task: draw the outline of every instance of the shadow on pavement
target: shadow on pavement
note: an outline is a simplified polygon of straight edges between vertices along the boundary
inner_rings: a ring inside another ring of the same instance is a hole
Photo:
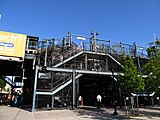
[[[126,119],[132,119],[126,116],[118,114],[120,115],[115,115],[111,114],[110,115],[111,111],[109,112],[107,111],[112,109],[109,109],[103,108],[99,109],[92,107],[90,107],[86,106],[88,107],[80,107],[76,112],[77,115],[82,117],[83,118],[87,118],[85,119],[89,118],[88,119],[92,118],[90,119],[105,120],[126,120],[124,119],[128,120]]]
[[[159,113],[160,109],[160,108],[156,107],[146,107],[144,108],[140,108],[140,114],[148,118],[155,117],[160,117],[160,111]]]

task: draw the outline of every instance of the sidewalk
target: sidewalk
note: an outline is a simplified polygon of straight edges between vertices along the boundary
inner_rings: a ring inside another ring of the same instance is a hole
[[[35,112],[30,112],[22,109],[9,107],[7,106],[0,106],[0,120],[126,120],[130,119],[135,120],[156,120],[160,119],[160,107],[154,107],[140,108],[140,111],[139,109],[141,116],[139,117],[130,117],[126,116],[124,109],[117,109],[118,115],[112,115],[114,111],[114,109],[112,108],[106,108],[96,109],[95,107],[91,107],[85,106],[75,110],[70,110],[66,109],[60,110],[40,111],[38,110]]]

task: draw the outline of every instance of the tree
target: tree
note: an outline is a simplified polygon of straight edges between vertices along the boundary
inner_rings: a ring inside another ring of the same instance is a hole
[[[141,73],[138,70],[137,66],[134,63],[132,58],[130,57],[123,57],[122,60],[123,70],[124,76],[121,76],[120,78],[120,82],[119,80],[121,87],[122,89],[123,87],[123,90],[130,93],[133,92],[142,92],[144,89],[144,79],[143,81]]]
[[[2,92],[2,89],[4,89],[6,85],[6,82],[1,79],[0,80],[0,87]]]
[[[160,54],[159,50],[155,47],[151,47],[153,48],[148,49],[148,52],[153,53],[148,57],[150,57],[149,62],[145,65],[144,74],[148,75],[148,76],[145,80],[145,91],[153,92],[157,90],[158,86],[160,86]]]
[[[122,70],[124,74],[124,76],[120,76],[120,80],[119,83],[121,86],[122,90],[128,93],[134,93],[143,92],[144,88],[144,79],[143,81],[141,73],[138,71],[138,67],[134,64],[134,62],[132,58],[127,56],[126,58],[125,55],[122,59],[123,70]],[[139,110],[138,99],[138,95],[137,98],[137,112],[139,116]],[[126,112],[128,116],[128,112],[126,104],[126,100],[124,99],[125,104],[126,108]],[[133,104],[132,107],[132,116],[134,113]]]

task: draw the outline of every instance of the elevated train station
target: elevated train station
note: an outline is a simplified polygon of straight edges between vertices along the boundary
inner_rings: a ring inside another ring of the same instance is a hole
[[[5,77],[4,80],[11,85],[13,89],[17,87],[22,87],[24,93],[27,97],[24,103],[32,106],[32,111],[34,111],[38,108],[47,108],[54,109],[54,107],[68,107],[75,108],[79,105],[78,100],[78,96],[83,96],[83,105],[88,105],[95,106],[96,102],[96,98],[97,94],[101,94],[102,98],[102,102],[103,106],[112,106],[116,100],[121,105],[121,90],[116,84],[119,75],[123,75],[122,71],[121,58],[124,55],[128,56],[132,56],[138,68],[142,70],[142,66],[149,60],[147,55],[146,48],[138,46],[134,43],[130,45],[122,43],[116,43],[109,40],[104,40],[96,38],[98,33],[92,32],[91,37],[84,36],[68,33],[62,40],[54,38],[55,39],[45,39],[40,41],[38,37],[30,36],[26,35],[25,44],[24,56],[16,56],[9,55],[7,56],[3,55],[0,58],[0,76],[18,76],[22,78],[18,82],[22,82],[21,86],[17,86],[15,81]]]

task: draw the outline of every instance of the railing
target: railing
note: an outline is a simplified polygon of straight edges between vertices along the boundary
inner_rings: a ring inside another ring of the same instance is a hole
[[[70,73],[61,73],[66,75],[61,76],[63,75],[59,76],[61,78],[56,80],[55,79],[55,83],[54,81],[52,85],[51,91],[53,91],[65,83],[71,79],[72,79],[72,74]]]
[[[48,47],[47,50],[47,66],[53,66],[64,60],[65,60],[70,57],[81,51],[82,50],[77,47],[73,48],[67,47],[61,47],[57,45],[58,46],[53,46],[55,45]],[[41,52],[39,52],[40,54],[40,58],[39,58],[40,60],[39,65],[42,66],[44,65],[46,48],[42,47],[39,51]]]
[[[71,82],[72,78],[72,73],[67,73],[57,72],[59,73],[54,73],[56,74],[51,77],[52,79],[52,80],[50,79],[46,80],[44,79],[40,79],[38,80],[37,91],[42,91],[40,92],[45,91],[51,92],[56,91],[57,91],[58,88],[60,90],[64,88],[62,87],[66,87],[63,85],[67,84],[68,86]],[[82,76],[77,74],[76,73],[76,78],[78,75],[78,77]],[[41,82],[41,80],[43,81],[44,80],[47,82]]]
[[[75,49],[68,48],[64,48],[62,52],[59,53],[59,55],[53,57],[55,58],[52,60],[52,66],[53,66],[59,63],[60,62],[61,62],[74,55],[79,52],[80,52],[80,49],[75,48]]]
[[[122,59],[119,57],[124,55],[127,56],[131,56],[135,57],[137,56],[145,58],[147,58],[147,49],[143,47],[137,46],[135,44],[131,45],[120,43],[115,43],[108,41],[100,41],[98,40],[94,43],[90,41],[92,40],[87,40],[85,41],[77,41],[77,44],[74,43],[73,42],[71,47],[65,46],[63,46],[59,44],[54,45],[48,44],[48,46],[45,46],[44,42],[39,49],[39,50],[41,54],[40,57],[40,64],[38,65],[42,66],[44,65],[44,61],[46,49],[47,51],[47,66],[53,66],[75,55],[81,51],[90,51],[96,53],[102,53],[111,55],[112,59],[117,59],[115,60],[119,61]],[[85,64],[84,61],[75,61],[77,62],[73,65],[74,67],[74,69],[89,70],[93,71],[106,71],[105,61],[103,60],[94,59],[89,60],[88,58],[87,69]],[[49,89],[50,89],[54,88],[62,83],[66,80],[72,76],[68,75],[64,76],[62,74],[60,79],[52,78],[54,79],[54,83],[49,83],[51,84]],[[67,68],[67,63],[62,67]],[[70,65],[69,67],[72,68],[70,63]],[[60,73],[55,73],[58,74]]]
[[[118,57],[123,55],[128,56],[138,56],[144,58],[148,58],[147,49],[147,48],[139,46],[138,46],[135,44],[132,45],[121,43],[112,42],[108,40],[100,40],[96,39],[96,41],[91,41],[91,39],[86,39],[85,41],[81,40],[76,40],[78,39],[73,38],[72,43],[70,47],[66,45],[67,46],[63,46],[62,44],[62,40],[57,41],[56,44],[50,43],[52,44],[47,44],[43,42],[39,42],[41,43],[39,47],[40,50],[42,54],[43,58],[44,58],[46,50],[47,48],[47,61],[50,61],[47,66],[52,66],[72,56],[78,52],[83,50],[86,51],[92,51],[101,53],[105,53],[110,54],[115,57],[118,58]],[[43,61],[45,60],[41,58],[41,61]]]
[[[122,55],[131,56],[136,56],[148,58],[147,51],[146,52],[147,48],[142,47],[134,45],[130,45],[121,43],[114,43],[114,44],[110,42],[100,42],[96,43],[95,49],[93,51],[92,46],[91,43],[85,42],[81,42],[80,48],[86,51],[92,51],[103,53],[114,54]]]

